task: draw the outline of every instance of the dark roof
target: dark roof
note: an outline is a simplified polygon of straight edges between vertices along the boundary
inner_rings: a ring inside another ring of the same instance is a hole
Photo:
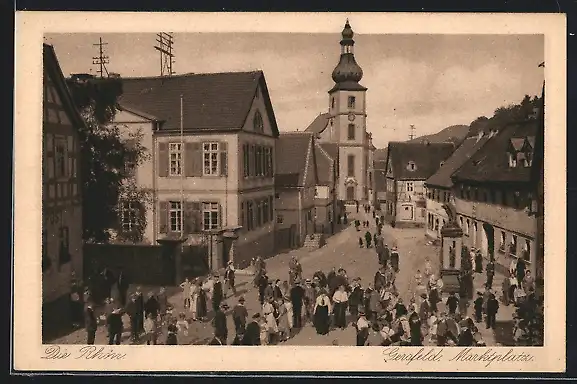
[[[43,44],[43,63],[44,73],[48,75],[52,81],[57,92],[69,117],[77,129],[85,125],[84,121],[75,105],[60,66],[53,46],[47,44]]]
[[[445,188],[451,188],[453,184],[451,177],[463,164],[489,140],[489,135],[485,135],[482,137],[468,137],[463,142],[444,163],[435,174],[434,174],[425,182],[429,186],[435,186]]]
[[[388,155],[387,162],[391,161],[394,178],[398,180],[426,180],[438,170],[441,161],[445,161],[453,152],[455,148],[453,143],[426,143],[404,142],[390,142],[388,148]],[[415,170],[412,171],[408,169],[409,162],[415,162]]]
[[[509,167],[509,158],[508,151],[512,145],[512,141],[516,141],[527,137],[535,137],[540,122],[536,119],[510,124],[504,127],[465,163],[452,177],[454,181],[469,181],[482,183],[487,182],[505,182],[522,183],[530,181],[531,171],[531,167],[524,167],[520,164],[516,167]]]
[[[330,118],[330,114],[328,113],[323,113],[319,115],[318,115],[305,130],[305,132],[309,132],[315,134],[315,136],[319,134],[325,130],[329,123]]]
[[[343,91],[341,90],[352,91],[365,91],[368,89],[367,88],[354,81],[347,81],[349,82],[344,82],[335,84],[327,93],[331,94],[337,91]]]
[[[149,114],[145,112],[140,111],[137,109],[129,105],[125,104],[118,104],[116,108],[120,111],[126,111],[147,120],[154,121],[159,121],[159,119],[155,116]]]
[[[373,168],[376,170],[386,170],[386,160],[374,160],[373,163]]]
[[[327,152],[327,153],[334,161],[338,162],[339,154],[339,148],[337,144],[335,143],[322,143],[322,142],[318,144]]]
[[[380,169],[374,171],[375,183],[375,187],[376,191],[383,192],[387,191],[386,190],[386,170],[380,170]]]
[[[309,156],[313,141],[313,134],[304,132],[284,132],[280,135],[276,144],[275,155],[275,186],[282,187],[297,187],[304,186],[305,174],[307,167],[307,161],[315,161]]]
[[[318,185],[330,185],[334,184],[334,167],[336,163],[336,159],[332,158],[324,149],[319,143],[315,141],[315,159],[317,170],[316,170],[318,177]]]
[[[237,72],[177,75],[169,77],[122,78],[123,93],[119,101],[121,105],[129,105],[136,109],[156,117],[164,122],[161,126],[160,130],[180,130],[180,97],[183,96],[183,124],[185,130],[242,130],[257,91],[257,85],[260,83],[267,112],[270,118],[273,134],[278,137],[278,130],[263,71],[253,71],[251,72]]]

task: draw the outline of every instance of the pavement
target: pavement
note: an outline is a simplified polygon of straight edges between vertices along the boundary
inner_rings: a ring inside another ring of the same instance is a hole
[[[316,271],[321,270],[328,273],[332,267],[345,269],[349,278],[360,277],[363,285],[373,281],[374,275],[379,266],[375,248],[359,248],[358,239],[367,229],[361,227],[357,232],[351,223],[347,228],[328,238],[324,247],[314,250],[301,248],[266,259],[267,273],[272,279],[288,280],[288,265],[292,256],[296,256],[302,265],[304,278],[311,278]],[[439,246],[430,245],[422,228],[395,228],[385,225],[383,229],[384,240],[390,247],[397,246],[400,254],[400,270],[396,277],[396,285],[404,301],[408,303],[415,289],[414,276],[417,270],[423,268],[427,256],[433,268],[438,270],[439,256]],[[318,335],[310,323],[296,331],[292,338],[282,344],[291,345],[356,345],[356,333],[353,327],[333,330],[327,335]],[[258,300],[258,290],[252,285],[253,277],[249,270],[239,271],[236,279],[237,295],[229,297],[225,300],[232,310],[241,294],[245,297],[249,318],[255,313],[260,311],[260,304]],[[487,330],[483,324],[478,327],[488,345],[511,345],[507,338],[514,308],[501,305],[497,318],[497,330]],[[214,332],[209,319],[205,322],[199,321],[191,322],[188,336],[179,336],[178,344],[207,344],[212,338]],[[50,342],[56,344],[84,344],[87,337],[84,329],[80,329]],[[185,312],[183,296],[181,290],[168,299],[174,307],[174,314]],[[364,212],[357,213],[353,207],[349,214],[350,223],[357,217],[361,221],[368,218],[371,224],[369,229],[373,234],[376,229],[371,215],[367,216]],[[100,326],[97,332],[95,344],[107,344],[106,326]],[[122,338],[122,344],[129,342],[129,321],[125,315],[125,331]],[[476,291],[481,288],[486,276],[477,274],[474,282]],[[234,326],[228,311],[229,344],[234,337]],[[503,276],[495,276],[494,287],[500,288]],[[159,337],[159,343],[165,343],[165,334]],[[444,304],[439,304],[439,310],[443,310]]]

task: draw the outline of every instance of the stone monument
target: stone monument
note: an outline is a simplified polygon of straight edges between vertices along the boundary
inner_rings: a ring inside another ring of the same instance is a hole
[[[447,212],[449,219],[443,226],[441,230],[440,274],[443,284],[443,291],[447,293],[458,293],[460,290],[460,282],[459,278],[461,266],[461,256],[463,244],[463,232],[457,222],[455,209],[451,203],[447,203],[442,206]]]

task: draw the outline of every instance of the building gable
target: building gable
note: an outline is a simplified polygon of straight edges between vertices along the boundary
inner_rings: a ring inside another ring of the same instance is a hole
[[[243,127],[243,131],[248,132],[262,134],[273,137],[277,137],[278,135],[274,113],[272,112],[272,108],[268,108],[267,104],[271,103],[268,99],[268,93],[263,88],[262,82],[259,82],[256,88],[250,109],[245,120]]]

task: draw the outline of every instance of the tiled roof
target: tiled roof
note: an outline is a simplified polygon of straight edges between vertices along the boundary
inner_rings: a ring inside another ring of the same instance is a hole
[[[304,180],[307,164],[307,157],[310,162],[314,160],[308,156],[311,148],[312,148],[313,136],[311,133],[301,132],[284,132],[280,135],[276,144],[275,155],[275,186],[294,187],[304,186]]]
[[[126,111],[135,115],[151,121],[159,121],[158,117],[149,114],[145,112],[140,111],[137,109],[129,105],[125,104],[117,104],[117,109],[121,111]]]
[[[537,119],[511,124],[503,128],[478,151],[453,175],[452,180],[457,181],[490,182],[526,182],[530,181],[531,167],[524,167],[522,163],[515,167],[509,167],[509,159],[508,150],[511,146],[513,141],[536,135],[539,123]]]
[[[458,170],[463,164],[489,140],[489,135],[485,135],[479,139],[477,136],[466,138],[463,142],[444,163],[435,174],[425,181],[428,186],[433,186],[445,188],[450,188],[454,185],[451,179],[452,174]]]
[[[339,149],[337,144],[335,143],[319,143],[322,148],[323,148],[331,158],[338,162],[339,154]]]
[[[315,141],[315,158],[317,170],[318,180],[318,185],[333,185],[335,180],[334,179],[334,165],[336,164],[336,160],[331,157],[318,142]]]
[[[307,132],[315,134],[315,136],[319,134],[325,130],[329,123],[330,116],[329,113],[324,113],[319,115],[313,120],[313,121],[305,130],[305,132]]]
[[[84,121],[75,105],[60,66],[53,46],[47,44],[43,44],[43,65],[45,74],[47,74],[53,82],[56,89],[65,109],[67,112],[69,117],[74,123],[77,128],[85,125]]]
[[[426,180],[438,170],[440,163],[450,157],[455,148],[453,143],[431,143],[409,142],[390,142],[388,148],[388,162],[391,160],[394,178],[398,180]],[[413,162],[415,166],[415,170],[409,170],[409,162]]]
[[[123,90],[119,103],[129,105],[136,109],[156,117],[164,122],[161,126],[160,130],[180,130],[180,97],[183,96],[183,124],[185,130],[242,130],[257,91],[257,85],[260,84],[267,111],[270,117],[273,133],[278,136],[278,129],[262,70],[251,72],[237,72],[176,75],[169,77],[122,78]]]

